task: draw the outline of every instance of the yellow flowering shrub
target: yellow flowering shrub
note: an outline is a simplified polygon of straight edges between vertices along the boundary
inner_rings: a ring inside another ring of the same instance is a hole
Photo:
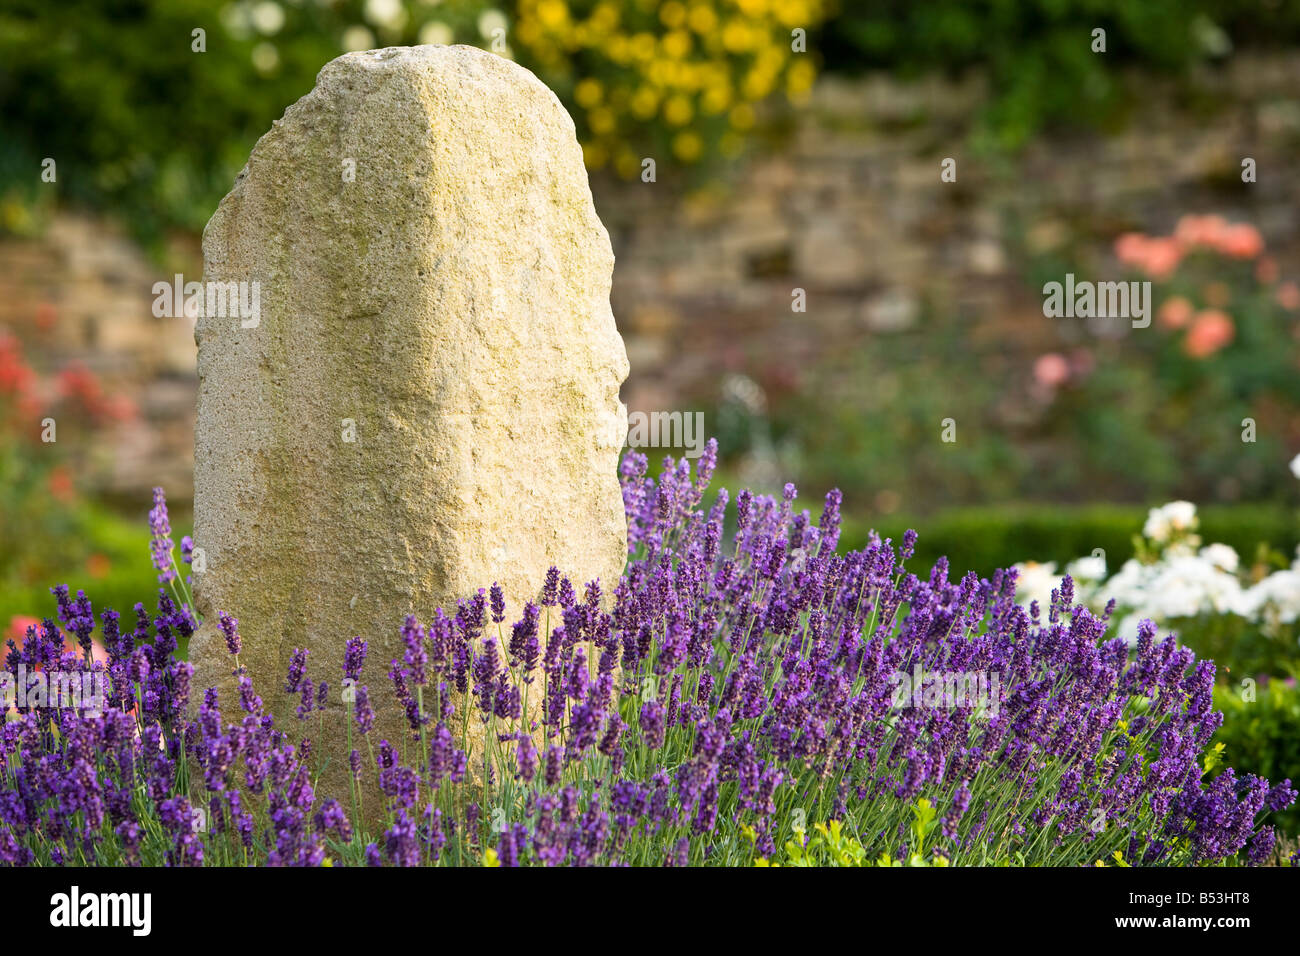
[[[714,153],[736,155],[755,120],[754,104],[778,94],[796,101],[806,98],[816,75],[815,53],[808,51],[807,36],[828,14],[829,0],[517,0],[510,40],[519,60],[539,74],[571,107],[589,169],[612,168],[626,179],[639,175],[644,157],[693,164]]]
[[[735,156],[756,119],[754,105],[774,95],[797,101],[807,98],[817,73],[817,52],[809,48],[809,37],[828,17],[836,0],[452,0],[344,0],[337,9],[344,26],[337,31],[342,49],[360,49],[400,43],[472,44],[515,60],[532,70],[555,91],[572,114],[589,169],[611,168],[628,179],[639,175],[644,158],[692,165],[716,155]],[[255,0],[237,0],[232,9],[251,9]]]

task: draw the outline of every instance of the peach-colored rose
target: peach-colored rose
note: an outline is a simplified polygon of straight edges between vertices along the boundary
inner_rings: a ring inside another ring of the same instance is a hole
[[[1131,231],[1117,237],[1114,247],[1116,256],[1122,264],[1138,269],[1158,280],[1166,278],[1176,269],[1183,255],[1183,248],[1178,240],[1168,237],[1152,237]]]
[[[1148,239],[1143,233],[1129,232],[1120,235],[1115,241],[1114,249],[1116,256],[1121,263],[1136,267],[1140,266],[1145,260],[1145,252]]]
[[[1039,385],[1049,388],[1056,388],[1062,385],[1068,380],[1070,372],[1069,365],[1066,359],[1058,353],[1048,353],[1039,357],[1034,363],[1033,372],[1035,380]]]
[[[1228,225],[1227,221],[1220,215],[1193,215],[1189,214],[1180,218],[1174,230],[1174,237],[1179,243],[1190,246],[1216,245]]]
[[[1233,258],[1248,259],[1258,256],[1263,250],[1264,245],[1262,236],[1254,226],[1246,223],[1238,223],[1225,227],[1214,246],[1224,254]]]
[[[1184,340],[1184,350],[1190,356],[1196,358],[1204,358],[1215,353],[1232,341],[1235,335],[1235,328],[1232,318],[1225,312],[1215,309],[1208,309],[1197,314]]]
[[[1142,268],[1152,279],[1161,280],[1169,277],[1176,269],[1183,255],[1183,248],[1176,240],[1169,238],[1153,238],[1147,244]]]
[[[1173,296],[1162,304],[1157,314],[1157,322],[1163,327],[1173,330],[1181,329],[1187,325],[1191,319],[1194,311],[1192,303],[1183,296]]]

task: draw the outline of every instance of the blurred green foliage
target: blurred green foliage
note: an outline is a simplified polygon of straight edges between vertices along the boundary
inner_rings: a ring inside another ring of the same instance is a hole
[[[57,584],[67,583],[73,592],[84,589],[98,613],[109,606],[127,618],[138,601],[153,611],[160,586],[150,560],[146,501],[136,516],[127,517],[84,499],[60,505],[46,499],[29,502],[30,508],[19,509],[13,500],[5,499],[2,510],[8,523],[18,514],[25,516],[21,528],[11,528],[12,541],[23,541],[23,547],[0,547],[0,641],[11,636],[11,623],[15,617],[38,618],[55,617],[56,604],[48,589]],[[174,540],[190,532],[189,523],[173,521]]]
[[[34,443],[27,436],[5,426],[0,414],[0,641],[9,636],[13,617],[54,617],[55,605],[48,588],[61,583],[86,591],[99,611],[110,606],[125,615],[141,600],[151,609],[159,587],[150,560],[147,514],[151,502],[146,491],[133,515],[125,516],[76,492],[77,457],[60,451],[72,442],[72,431],[60,442],[48,444]],[[190,530],[185,515],[173,516],[173,539],[178,542]],[[0,413],[5,410],[4,395],[0,393]]]
[[[1120,118],[1137,90],[1127,87],[1119,67],[1129,65],[1177,76],[1199,63],[1221,59],[1242,43],[1257,46],[1294,42],[1300,35],[1300,5],[1272,0],[968,0],[877,0],[868,4],[844,1],[839,15],[827,24],[819,40],[828,71],[887,69],[897,75],[919,74],[936,69],[959,75],[978,68],[988,79],[991,96],[978,138],[986,147],[1016,147],[1047,124],[1062,122],[1104,124]],[[1092,30],[1105,29],[1105,54],[1092,51]]]
[[[1241,773],[1255,773],[1276,782],[1289,778],[1294,784],[1300,781],[1300,691],[1293,682],[1273,680],[1254,689],[1255,700],[1248,700],[1238,680],[1215,688],[1214,707],[1225,714],[1225,723],[1214,739],[1225,744],[1223,762]],[[1276,818],[1282,831],[1292,834],[1300,833],[1300,806],[1294,806]]]
[[[840,484],[848,499],[846,506],[855,513],[876,508],[875,496],[896,497],[896,506],[910,513],[943,506],[1012,499],[1032,483],[1043,498],[1060,489],[1044,487],[1029,450],[1016,447],[1024,432],[1000,420],[1001,399],[1025,364],[1011,343],[972,340],[969,319],[946,311],[926,310],[913,328],[873,336],[860,347],[832,350],[815,367],[800,369],[801,387],[781,400],[771,401],[771,428],[776,442],[796,448],[791,461],[799,486],[810,489]],[[955,418],[955,442],[940,441],[944,421]]]
[[[237,41],[226,33],[215,14],[219,7],[203,0],[60,0],[11,0],[0,13],[0,102],[3,106],[2,162],[6,183],[29,194],[51,189],[33,174],[44,156],[57,159],[57,191],[68,200],[125,211],[142,235],[156,235],[167,226],[200,229],[246,159],[249,146],[284,106],[305,92],[302,70],[309,60],[319,65],[335,53],[337,40],[324,30],[304,31],[298,43],[286,45],[281,54],[289,68],[270,75],[259,75],[250,63],[255,37]],[[6,194],[3,225],[18,230],[25,226],[19,201]],[[314,3],[286,10],[303,22],[333,16]],[[206,30],[206,53],[191,49],[194,29]]]
[[[1300,676],[1300,651],[1289,628],[1281,637],[1270,637],[1255,623],[1233,614],[1212,615],[1206,614],[1191,618],[1176,618],[1169,623],[1170,630],[1178,634],[1179,640],[1196,652],[1198,658],[1214,660],[1218,666],[1218,678],[1232,684],[1244,678],[1256,678],[1260,675],[1287,678]]]

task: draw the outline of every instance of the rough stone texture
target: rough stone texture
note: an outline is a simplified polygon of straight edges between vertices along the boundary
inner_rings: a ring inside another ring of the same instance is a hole
[[[376,705],[392,701],[387,662],[401,656],[399,629],[408,612],[428,621],[434,611],[499,580],[514,613],[537,595],[550,564],[568,570],[577,585],[597,577],[612,591],[626,559],[626,527],[615,468],[627,417],[618,393],[629,366],[608,302],[614,254],[594,207],[572,122],[555,96],[527,70],[491,53],[458,46],[389,49],[345,55],[324,66],[313,89],[265,134],[204,232],[205,280],[261,282],[261,325],[243,329],[238,318],[201,318],[196,327],[200,384],[195,449],[195,545],[206,550],[207,572],[197,578],[196,604],[206,623],[190,645],[196,688],[220,681],[229,692],[229,658],[216,626],[218,610],[237,616],[244,641],[242,661],[281,722],[296,723],[281,687],[293,648],[310,647],[308,676],[331,683],[322,742],[334,762],[327,786],[342,786],[344,710],[338,693],[345,640],[359,634],[371,642],[364,680]],[[344,441],[345,418],[355,421],[356,441]],[[355,182],[343,179],[347,159],[355,160]],[[381,711],[380,733],[398,731]]]

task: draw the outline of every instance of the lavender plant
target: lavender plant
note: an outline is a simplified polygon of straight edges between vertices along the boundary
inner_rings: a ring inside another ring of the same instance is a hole
[[[906,569],[917,535],[838,554],[840,494],[831,491],[816,522],[788,484],[780,498],[722,491],[704,506],[717,448],[711,442],[697,469],[668,458],[658,479],[647,477],[645,457],[629,453],[620,468],[631,552],[625,574],[608,596],[601,581],[579,590],[555,569],[513,622],[495,585],[422,623],[411,616],[402,626],[404,657],[377,673],[361,636],[349,642],[342,674],[314,674],[306,653],[295,654],[283,690],[299,699],[300,727],[277,727],[239,661],[238,621],[219,619],[241,687],[237,703],[204,689],[191,717],[190,669],[176,651],[197,625],[185,591],[161,590],[153,615],[137,604],[129,631],[111,609],[97,619],[106,661],[91,654],[97,624],[88,598],[56,587],[57,615],[8,648],[9,671],[105,675],[110,689],[104,710],[18,702],[0,735],[0,860],[10,864],[189,865],[753,865],[1209,864],[1264,861],[1274,846],[1265,817],[1294,803],[1294,788],[1215,768],[1211,741],[1223,718],[1210,708],[1214,668],[1144,621],[1133,644],[1109,633],[1109,617],[1077,604],[1067,576],[1045,607],[1016,605],[1014,570],[952,582],[944,560],[922,577]],[[352,785],[349,793],[322,793],[309,729],[329,681],[349,689]],[[376,739],[371,682],[402,703],[409,729],[399,740]],[[181,589],[160,492],[151,519],[161,583]],[[978,698],[953,692],[943,675],[980,675]],[[483,724],[485,745],[471,754],[470,721]],[[372,780],[385,806],[363,805]]]

